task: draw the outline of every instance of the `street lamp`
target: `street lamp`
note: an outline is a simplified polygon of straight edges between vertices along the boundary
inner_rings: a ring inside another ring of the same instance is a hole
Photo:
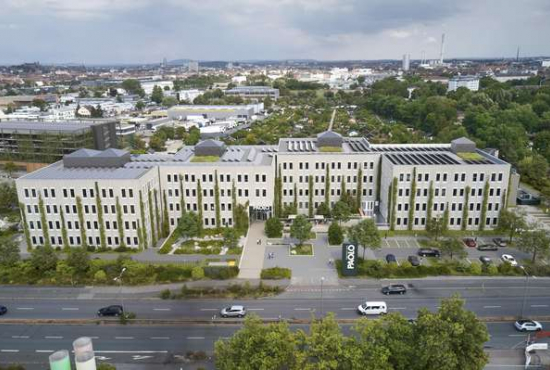
[[[520,266],[521,270],[525,273],[526,277],[524,292],[520,315],[520,319],[523,319],[524,313],[527,297],[528,288],[529,280],[529,275],[523,266]]]
[[[125,271],[126,271],[126,267],[124,267],[121,271],[118,277],[116,277],[112,280],[117,281],[118,281],[119,285],[119,293],[121,301],[122,313],[125,316],[124,303],[122,292],[122,276]]]
[[[321,319],[323,316],[323,285],[325,278],[323,277],[321,277],[321,310],[320,308],[321,314]]]

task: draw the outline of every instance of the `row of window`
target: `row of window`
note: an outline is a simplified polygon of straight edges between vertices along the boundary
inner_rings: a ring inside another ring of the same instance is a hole
[[[337,175],[339,176],[331,175],[331,183],[339,183],[342,181],[347,179],[347,183],[357,183],[357,176],[343,176]],[[324,183],[325,181],[325,176],[314,175],[313,179],[315,184]],[[364,183],[373,183],[374,179],[373,175],[364,175],[362,181]],[[294,176],[283,176],[283,183],[294,183]],[[298,183],[309,183],[309,176],[298,176]]]
[[[308,170],[310,163],[308,162],[298,162],[298,170]],[[282,165],[283,170],[293,170],[294,164],[291,162],[283,162]],[[325,162],[315,162],[315,170],[322,169],[326,169],[326,165],[329,165],[329,164]],[[347,169],[358,169],[360,165],[359,162],[347,162]],[[342,162],[332,162],[329,167],[332,169],[342,169]],[[367,168],[374,169],[374,162],[363,162],[363,169],[369,169]]]
[[[97,210],[96,205],[83,205],[83,213],[87,215],[90,214],[96,214]],[[48,216],[49,214],[58,215],[58,205],[45,205],[45,212]],[[121,209],[123,214],[135,214],[136,210],[134,205],[122,205]],[[116,214],[116,205],[103,205],[103,210],[104,214]],[[27,214],[39,214],[39,209],[38,205],[26,205]],[[77,205],[65,205],[65,214],[77,214]]]
[[[75,237],[69,236],[68,241],[70,246],[81,246],[81,239],[79,236]],[[62,246],[63,242],[62,237],[58,237],[50,236],[50,244],[53,246]],[[119,245],[119,237],[107,237],[106,240],[107,245],[112,246],[112,245],[117,246]],[[33,245],[44,245],[44,238],[41,236],[37,237],[33,235],[31,239]],[[139,241],[137,237],[126,237],[126,246],[138,245]],[[100,246],[101,242],[99,237],[94,238],[92,237],[88,237],[88,245],[95,246]]]
[[[481,182],[485,181],[485,173],[472,173],[472,181],[477,183],[477,181]],[[446,183],[448,178],[448,173],[437,173],[435,176],[435,181],[437,182],[441,181]],[[454,182],[466,182],[466,173],[454,173]],[[425,181],[426,182],[430,181],[430,174],[428,173],[423,174],[418,172],[417,177],[417,182]],[[490,177],[491,181],[502,181],[503,177],[503,173],[492,173]],[[402,172],[399,176],[399,181],[401,182],[405,181],[410,182],[411,180],[411,173],[402,174]]]
[[[494,217],[487,217],[485,220],[485,225],[490,226],[490,225],[495,226],[498,224],[498,218]],[[396,226],[408,226],[408,218],[402,218],[396,217]],[[454,226],[460,226],[462,222],[462,218],[455,218],[451,217],[449,220],[449,225]],[[479,216],[474,218],[468,218],[467,223],[469,227],[473,225],[478,226],[480,222]],[[426,226],[426,218],[414,218],[414,226]]]
[[[216,181],[213,174],[202,174],[202,176],[191,174],[184,174],[183,178],[185,182],[196,182],[196,179],[201,178],[203,183]],[[218,174],[219,182],[231,182],[231,174]],[[255,174],[255,182],[267,182],[267,174]],[[237,178],[237,182],[249,182],[249,175],[247,174],[242,175],[238,173]],[[178,182],[178,178],[179,178],[177,174],[167,174],[167,182]]]
[[[469,211],[481,211],[482,203],[469,203]],[[487,211],[498,211],[500,207],[500,203],[487,203]],[[398,211],[409,211],[409,203],[398,203],[396,207]],[[427,211],[427,203],[415,203],[415,211]],[[433,211],[445,211],[445,203],[433,203]],[[463,203],[451,203],[451,211],[463,211]]]
[[[81,194],[82,198],[95,198],[95,188],[81,188]],[[56,198],[56,192],[55,188],[43,188],[42,191],[44,198]],[[29,188],[24,188],[23,190],[25,198],[36,198],[38,193],[35,188],[27,189]],[[76,193],[74,188],[67,189],[63,187],[62,192],[64,198],[76,198]],[[101,193],[102,198],[115,198],[114,190],[111,188],[108,189],[102,188]],[[121,191],[121,198],[133,198],[134,194],[133,189],[129,188],[128,189],[122,188]]]
[[[434,196],[436,197],[440,196],[445,197],[447,191],[446,187],[441,189],[437,188],[434,191]],[[452,191],[452,196],[456,197],[457,196],[463,197],[465,193],[465,189],[458,189],[454,188]],[[483,196],[483,189],[481,188],[476,189],[472,188],[470,191],[470,196]],[[423,196],[427,197],[429,189],[426,188],[422,189],[416,189],[416,196]],[[398,196],[404,196],[408,197],[410,194],[410,188],[402,189],[401,187],[398,191]],[[501,196],[501,189],[499,188],[495,189],[491,188],[489,190],[489,196]]]

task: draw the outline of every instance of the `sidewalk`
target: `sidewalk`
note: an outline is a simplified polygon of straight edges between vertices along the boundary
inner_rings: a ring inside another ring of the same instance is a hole
[[[250,226],[246,243],[243,249],[239,267],[240,271],[238,277],[240,279],[260,279],[261,271],[263,267],[266,244],[266,238],[264,234],[264,222],[253,222]],[[261,244],[257,244],[258,240],[261,240]]]

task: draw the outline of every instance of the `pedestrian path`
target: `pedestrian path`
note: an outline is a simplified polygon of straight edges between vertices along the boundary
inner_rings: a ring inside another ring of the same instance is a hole
[[[261,275],[261,270],[263,269],[266,241],[264,233],[264,222],[253,222],[248,231],[247,241],[244,247],[239,265],[239,272],[238,279],[259,279]],[[257,244],[259,240],[261,243]]]

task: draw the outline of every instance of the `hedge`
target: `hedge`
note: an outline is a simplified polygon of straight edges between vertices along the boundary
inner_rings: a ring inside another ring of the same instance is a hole
[[[287,268],[275,267],[271,268],[261,270],[261,279],[271,280],[284,279],[290,279],[291,277],[291,269]]]

